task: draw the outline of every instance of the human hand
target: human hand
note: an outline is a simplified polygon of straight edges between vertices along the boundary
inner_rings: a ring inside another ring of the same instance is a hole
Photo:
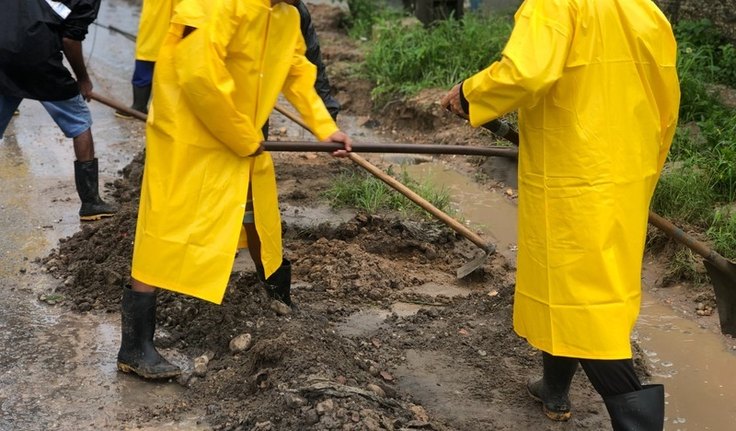
[[[338,130],[327,138],[324,142],[332,142],[343,143],[344,149],[337,150],[331,153],[335,157],[347,157],[349,153],[352,149],[351,147],[352,141],[350,137],[342,131]]]
[[[260,144],[259,142],[259,146],[255,152],[247,156],[248,157],[254,157],[258,156],[264,152],[265,148],[265,147],[262,141]]]
[[[460,98],[460,88],[461,84],[457,84],[441,99],[440,103],[442,107],[459,116],[466,119],[468,118],[468,115],[463,111]]]
[[[88,103],[91,99],[91,94],[93,89],[93,85],[90,79],[84,79],[78,81],[78,85],[82,96]]]

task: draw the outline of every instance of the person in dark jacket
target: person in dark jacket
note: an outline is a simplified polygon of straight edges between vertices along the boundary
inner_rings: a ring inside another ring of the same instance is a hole
[[[299,12],[301,33],[307,47],[305,56],[317,69],[317,75],[314,87],[324,104],[333,119],[336,120],[341,107],[340,103],[332,96],[331,87],[321,55],[321,51],[316,31],[312,23],[311,14],[303,1],[298,1],[294,5]],[[267,278],[264,277],[263,268],[257,264],[256,271],[259,279],[270,297],[281,301],[290,306],[295,307],[290,295],[291,277],[291,269],[290,262],[284,258],[282,265],[276,272]],[[248,242],[248,248],[250,255],[254,262],[261,262],[260,253],[261,244],[259,235],[255,227],[253,204],[249,195],[246,205],[246,211],[243,222]],[[264,138],[268,140],[269,124],[267,120],[262,129]]]
[[[101,0],[25,0],[6,3],[0,18],[0,139],[22,100],[27,98],[40,101],[52,118],[67,137],[72,138],[75,152],[75,185],[82,203],[79,213],[80,220],[89,221],[111,216],[116,212],[115,208],[103,201],[99,196],[98,163],[94,151],[94,144],[91,130],[92,118],[86,103],[93,87],[83,60],[82,43],[86,36],[88,27],[96,18]],[[72,67],[76,81],[63,63],[64,56]]]
[[[315,88],[323,101],[333,119],[336,120],[341,107],[338,101],[331,95],[331,86],[326,71],[326,67],[322,60],[319,42],[316,31],[313,25],[310,13],[303,1],[298,1],[295,5],[299,12],[301,32],[305,40],[307,48],[306,55],[307,59],[317,67],[317,76],[315,84]]]

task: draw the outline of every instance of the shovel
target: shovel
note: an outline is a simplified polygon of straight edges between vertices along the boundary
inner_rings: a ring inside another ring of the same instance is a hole
[[[399,182],[357,154],[351,152],[348,157],[354,162],[396,190],[482,249],[483,253],[477,256],[456,271],[457,278],[463,278],[482,266],[495,251],[495,245],[485,241],[469,229],[443,212]],[[333,151],[343,148],[342,144],[334,143],[296,142],[285,142],[264,142],[264,148],[269,151]],[[502,155],[506,157],[515,157],[516,150],[512,148],[501,148],[446,146],[434,146],[430,145],[424,150],[439,154],[440,147],[453,148],[467,149],[471,154],[492,155]],[[114,100],[91,91],[90,98],[119,111],[127,113],[135,118],[144,121],[148,120],[146,114],[132,109]],[[277,105],[276,110],[302,127],[309,131],[308,126],[297,117]],[[388,152],[392,145],[368,144],[364,147],[373,152]],[[401,149],[395,147],[393,152],[420,152],[416,144],[407,144]],[[361,145],[353,144],[354,150]],[[454,154],[468,154],[460,151]]]
[[[650,210],[648,218],[649,223],[663,231],[666,235],[689,248],[704,258],[704,264],[711,280],[715,293],[720,325],[722,333],[736,337],[736,265],[702,243],[693,238],[664,218]],[[501,136],[518,146],[519,142],[518,135],[508,134],[505,136]]]

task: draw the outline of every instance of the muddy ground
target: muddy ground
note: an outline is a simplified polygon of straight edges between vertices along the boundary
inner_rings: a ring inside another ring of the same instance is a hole
[[[550,423],[524,391],[525,380],[539,373],[540,355],[512,332],[511,319],[515,264],[498,253],[470,277],[457,281],[454,271],[478,252],[473,245],[436,221],[393,214],[366,214],[353,211],[340,218],[325,210],[324,192],[340,172],[358,169],[349,162],[320,154],[275,153],[282,211],[316,210],[311,223],[284,222],[285,254],[292,262],[297,313],[285,314],[265,297],[243,251],[237,259],[223,304],[219,306],[163,291],[159,298],[157,344],[187,370],[180,380],[160,384],[185,385],[184,396],[124,414],[120,423],[146,423],[154,419],[170,421],[200,411],[203,426],[218,430],[529,430],[610,429],[605,408],[582,374],[575,379],[572,394],[575,418],[567,424]],[[108,190],[122,208],[111,220],[85,225],[80,232],[64,240],[41,262],[60,282],[40,298],[46,302],[79,313],[118,313],[122,285],[128,281],[143,158],[140,153]],[[311,8],[335,91],[344,108],[343,113],[398,141],[455,144],[490,144],[489,134],[473,130],[442,112],[436,104],[444,90],[427,91],[411,100],[399,100],[379,109],[370,104],[370,83],[348,75],[352,66],[361,60],[362,47],[340,31],[340,8],[315,4]],[[445,158],[459,170],[471,173],[488,188],[508,186],[482,175],[480,158]],[[243,351],[230,349],[231,340],[246,333],[252,343]],[[679,298],[682,307],[694,307],[692,297]],[[643,358],[637,356],[640,371],[647,369]]]

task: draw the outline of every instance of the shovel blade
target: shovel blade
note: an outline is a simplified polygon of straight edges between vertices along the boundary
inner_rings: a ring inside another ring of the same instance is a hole
[[[736,265],[728,261],[728,268],[730,271],[726,272],[717,267],[707,260],[704,263],[713,285],[716,298],[716,302],[719,318],[722,333],[736,337]]]
[[[488,260],[491,254],[495,253],[495,246],[491,245],[481,254],[480,254],[456,270],[456,278],[461,279],[466,277],[485,264]]]

